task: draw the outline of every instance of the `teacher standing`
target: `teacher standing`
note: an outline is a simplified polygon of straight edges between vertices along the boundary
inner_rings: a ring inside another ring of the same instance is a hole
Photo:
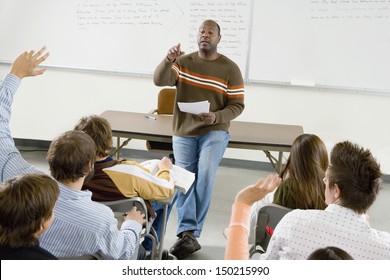
[[[175,255],[178,259],[183,259],[202,248],[196,239],[200,237],[212,197],[216,172],[229,141],[228,129],[232,120],[241,114],[244,108],[244,91],[243,78],[238,66],[231,60],[217,51],[217,47],[221,39],[220,27],[214,20],[206,20],[200,25],[197,36],[198,51],[184,55],[180,47],[180,43],[170,49],[162,62],[157,67],[154,74],[154,83],[158,86],[176,86],[177,90],[173,116],[173,148],[175,160],[175,164],[197,174],[192,186],[186,194],[178,191],[176,203],[178,218],[177,240],[170,250],[171,254]],[[177,102],[198,102],[201,101],[210,101],[210,111],[198,115],[182,112],[178,108]]]

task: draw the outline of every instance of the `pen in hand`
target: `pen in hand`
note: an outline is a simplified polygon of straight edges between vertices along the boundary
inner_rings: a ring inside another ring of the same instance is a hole
[[[144,117],[149,119],[156,120],[157,118],[152,116],[146,115],[144,115]]]

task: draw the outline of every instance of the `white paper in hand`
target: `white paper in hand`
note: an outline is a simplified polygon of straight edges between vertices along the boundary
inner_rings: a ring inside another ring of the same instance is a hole
[[[209,101],[205,100],[207,101],[193,102],[178,102],[178,106],[180,110],[180,111],[184,112],[198,115],[201,113],[208,113],[210,109],[210,105]]]

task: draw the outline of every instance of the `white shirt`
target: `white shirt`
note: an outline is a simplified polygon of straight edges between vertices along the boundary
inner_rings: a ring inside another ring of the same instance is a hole
[[[315,249],[331,246],[339,247],[349,253],[355,259],[390,259],[390,234],[386,232],[376,230],[371,228],[363,216],[356,213],[352,210],[335,204],[331,204],[324,210],[294,210],[286,215],[278,224],[270,241],[267,252],[261,257],[265,259],[306,259]]]

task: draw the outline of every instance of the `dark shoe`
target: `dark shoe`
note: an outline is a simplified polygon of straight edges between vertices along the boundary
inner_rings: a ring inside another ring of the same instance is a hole
[[[168,250],[165,249],[162,251],[161,260],[167,260],[169,255],[169,254]]]
[[[162,260],[177,260],[176,256],[175,256],[171,254],[170,254],[168,250],[164,249],[162,253],[161,261]]]
[[[183,232],[182,235],[175,243],[170,249],[170,253],[179,259],[184,259],[186,258],[193,253],[201,249],[201,245],[200,245],[195,237],[194,237],[192,232]]]

